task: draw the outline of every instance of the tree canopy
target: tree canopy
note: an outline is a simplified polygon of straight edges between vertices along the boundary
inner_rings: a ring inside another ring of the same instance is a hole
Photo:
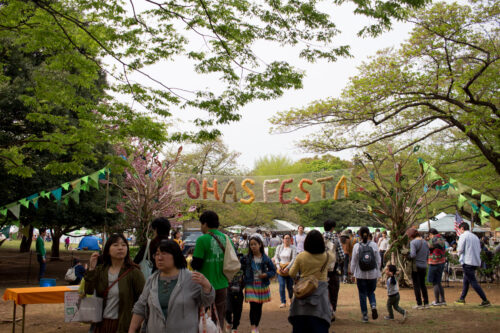
[[[279,113],[271,119],[274,133],[288,132],[312,126],[319,127],[316,133],[298,143],[302,148],[321,153],[354,148],[362,148],[386,140],[398,140],[400,150],[417,143],[430,143],[439,134],[448,137],[446,148],[452,150],[466,144],[470,145],[469,154],[461,157],[466,159],[480,156],[494,167],[496,173],[500,175],[500,114],[498,110],[499,102],[500,66],[499,39],[500,33],[498,24],[500,9],[498,1],[476,0],[467,5],[437,3],[430,8],[419,10],[409,19],[415,26],[408,40],[396,49],[385,49],[359,67],[359,74],[351,78],[339,97],[312,103],[308,106]]]
[[[154,143],[189,138],[200,141],[217,136],[219,132],[215,126],[240,119],[239,107],[257,99],[271,99],[283,94],[284,90],[301,88],[304,73],[281,59],[262,60],[253,48],[256,42],[263,41],[276,45],[297,47],[299,56],[311,62],[320,59],[334,60],[349,53],[349,45],[335,45],[334,37],[340,32],[327,13],[319,9],[319,1],[252,1],[244,0],[226,1],[184,0],[160,2],[155,1],[89,0],[4,0],[0,6],[0,50],[4,55],[9,51],[3,46],[12,44],[24,54],[40,54],[43,58],[26,87],[10,97],[28,108],[28,113],[19,126],[26,124],[52,124],[53,130],[37,135],[30,134],[17,136],[7,143],[0,146],[0,159],[9,173],[27,177],[33,175],[33,170],[23,164],[31,149],[66,155],[70,146],[73,150],[70,161],[49,162],[44,167],[52,173],[81,173],[83,162],[94,159],[91,148],[99,141],[113,142],[128,141],[130,137],[139,137]],[[408,9],[424,5],[427,0],[394,0],[390,1],[353,1],[356,13],[372,18],[372,25],[362,28],[360,34],[375,35],[390,27],[391,20],[403,18]],[[217,83],[207,88],[178,86],[174,77],[152,74],[151,65],[174,64],[180,60],[187,61],[198,74],[212,79]],[[164,126],[173,112],[183,108],[192,108],[206,112],[192,121],[198,130],[166,133]],[[10,64],[0,59],[0,88],[9,90],[15,83],[15,77],[3,70]],[[57,112],[61,108],[78,114],[78,128]],[[94,100],[82,100],[79,95],[80,90],[88,90]],[[107,80],[104,92],[95,87],[105,74]],[[349,1],[337,0],[335,4],[339,5]]]

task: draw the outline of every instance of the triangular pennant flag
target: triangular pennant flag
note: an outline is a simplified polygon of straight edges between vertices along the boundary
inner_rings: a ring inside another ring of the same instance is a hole
[[[51,191],[52,194],[56,199],[58,202],[61,198],[62,194],[62,189],[61,187]]]
[[[487,212],[483,210],[482,210],[480,214],[481,214],[481,217],[489,217],[490,214]]]
[[[39,196],[38,193],[34,193],[36,194],[31,195],[26,198],[27,200],[31,201]]]
[[[458,198],[458,205],[457,203],[458,208],[462,208],[465,201],[467,200],[466,197],[460,194]]]
[[[105,175],[107,169],[105,168],[103,168],[97,172],[101,175]]]
[[[454,184],[458,181],[450,177],[449,179],[449,183]]]
[[[441,179],[442,177],[438,175],[435,171],[431,171],[429,174],[429,180],[432,180]]]
[[[482,216],[481,214],[480,218],[481,222],[481,225],[483,225],[489,221],[489,217],[488,215],[486,216]]]
[[[473,203],[470,201],[467,202],[471,205],[471,206],[475,214],[476,213],[479,211],[478,205],[477,207],[474,203]]]
[[[68,205],[69,201],[69,197],[65,197],[63,201],[64,204],[67,205]]]
[[[11,204],[7,207],[10,212],[18,219],[19,219],[20,208],[20,204],[14,203],[12,204]]]
[[[500,227],[500,221],[496,219],[492,216],[491,215],[489,219],[490,221],[490,227],[492,232],[493,232],[498,228]]]
[[[0,212],[3,216],[7,216],[8,212],[8,209],[6,208],[2,208],[0,211]]]
[[[496,217],[500,216],[500,213],[495,211],[494,212],[495,217]]]
[[[457,192],[459,193],[463,193],[469,190],[469,187],[461,183],[457,183]]]
[[[485,211],[489,214],[491,214],[492,209],[491,209],[483,204],[481,202],[480,204],[482,207],[484,211]]]
[[[40,195],[42,198],[45,198],[49,199],[50,197],[50,192],[42,191],[41,190]]]
[[[75,190],[80,191],[81,183],[81,179],[77,179],[79,180],[76,180],[72,182],[71,183],[72,188]]]
[[[65,183],[60,186],[66,190],[68,190],[69,189],[70,183]]]
[[[79,192],[73,191],[71,194],[72,199],[78,204],[79,204]]]
[[[471,194],[473,196],[477,194],[480,194],[480,192],[475,190],[476,189],[472,189]]]
[[[85,176],[80,179],[85,183],[88,183],[89,176]]]
[[[26,198],[22,198],[24,199],[19,200],[19,203],[27,208],[29,208],[29,202]]]
[[[98,189],[99,187],[99,176],[100,174],[98,170],[97,172],[95,172],[89,176],[92,181],[89,183],[93,186]]]
[[[81,190],[86,191],[90,190],[89,189],[89,185],[87,184],[82,184],[81,186]]]
[[[489,195],[481,194],[481,200],[479,201],[483,202],[494,201],[495,199],[488,196]]]
[[[32,202],[35,208],[38,209],[38,201],[40,197],[35,197],[37,198],[32,199]]]
[[[497,206],[499,206],[500,208],[500,200],[496,200]]]

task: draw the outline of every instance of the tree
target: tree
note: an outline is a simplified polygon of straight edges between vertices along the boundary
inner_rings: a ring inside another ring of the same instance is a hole
[[[182,147],[179,148],[177,154],[174,159],[161,161],[159,152],[150,148],[139,142],[134,152],[127,154],[124,149],[118,149],[118,153],[129,163],[125,171],[125,177],[122,184],[114,183],[121,191],[125,199],[118,207],[119,211],[125,213],[126,225],[128,229],[136,229],[137,240],[138,244],[143,245],[147,239],[148,227],[154,218],[163,216],[168,217],[175,215],[178,212],[180,200],[174,193],[174,185],[172,182],[171,173],[180,157]]]
[[[224,175],[236,174],[240,173],[236,159],[242,154],[235,151],[230,151],[226,144],[222,140],[221,138],[217,138],[197,145],[191,153],[184,153],[177,164],[174,171],[193,174],[201,174]]]
[[[126,142],[132,137],[143,138],[153,143],[190,138],[200,143],[221,133],[213,127],[241,119],[238,108],[254,100],[266,100],[281,96],[286,89],[301,88],[304,73],[285,62],[275,58],[265,63],[251,48],[258,42],[263,41],[282,46],[304,46],[298,52],[302,58],[312,61],[319,59],[334,60],[350,53],[347,45],[331,46],[339,31],[327,14],[319,10],[315,0],[305,2],[291,1],[194,1],[184,0],[165,2],[147,1],[139,7],[138,1],[64,0],[5,0],[0,7],[0,36],[16,39],[16,44],[26,53],[44,52],[43,70],[34,75],[29,93],[17,97],[31,110],[25,121],[36,123],[51,123],[55,130],[39,136],[27,136],[0,147],[0,159],[9,173],[30,177],[34,172],[23,164],[31,149],[44,150],[64,154],[69,146],[75,149],[75,159],[66,163],[48,163],[45,167],[54,173],[79,173],[84,160],[92,160],[91,148],[96,142],[112,140]],[[390,1],[355,1],[355,12],[374,19],[374,24],[362,29],[361,34],[375,35],[390,27],[391,19],[401,19],[409,8],[422,7],[428,0],[394,0]],[[177,87],[173,78],[163,80],[149,73],[148,66],[163,63],[175,64],[180,59],[191,63],[196,73],[210,76],[221,83],[211,88]],[[198,117],[193,121],[199,132],[181,132],[166,134],[163,125],[177,108],[189,108],[206,111],[206,116]],[[82,102],[75,96],[79,89],[92,89],[92,84],[103,72],[108,76],[107,93],[99,91],[94,102]],[[78,131],[62,116],[53,113],[60,108],[77,112],[80,126]],[[0,85],[12,84],[11,77],[0,73]],[[138,110],[123,101],[129,98]],[[116,96],[127,96],[123,100]]]
[[[402,273],[400,280],[400,286],[409,286],[411,266],[405,255],[407,238],[404,232],[416,224],[419,215],[422,211],[427,212],[427,221],[430,217],[426,210],[433,201],[444,195],[444,191],[439,191],[436,186],[438,182],[428,182],[428,172],[418,172],[413,153],[419,149],[413,149],[395,154],[390,146],[389,153],[376,156],[366,153],[363,157],[359,156],[356,160],[356,171],[352,179],[357,191],[364,196],[368,206],[366,210],[378,223],[390,232],[390,243],[386,256],[391,256],[391,262],[396,265]],[[436,191],[431,190],[435,187]]]
[[[376,56],[360,66],[358,75],[351,79],[339,98],[315,102],[307,107],[281,112],[270,120],[275,126],[274,132],[287,132],[311,126],[319,126],[318,133],[300,141],[300,147],[320,153],[355,148],[362,148],[387,139],[400,139],[403,143],[399,145],[401,151],[414,144],[431,142],[439,132],[452,138],[446,147],[454,150],[466,139],[474,148],[471,154],[463,158],[480,155],[495,168],[496,173],[500,176],[500,114],[498,110],[500,77],[499,28],[497,24],[500,12],[497,1],[477,0],[468,5],[437,3],[432,8],[419,10],[408,21],[415,24],[409,40],[401,45],[399,49],[386,49],[378,52]]]

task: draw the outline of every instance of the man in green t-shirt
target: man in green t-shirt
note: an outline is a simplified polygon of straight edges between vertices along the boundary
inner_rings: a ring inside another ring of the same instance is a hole
[[[46,235],[46,229],[44,228],[40,228],[39,231],[39,235],[36,240],[36,246],[37,260],[40,266],[39,271],[38,280],[42,279],[45,273],[46,265],[46,254],[44,242],[44,239]]]
[[[204,234],[197,239],[191,265],[193,269],[202,273],[209,281],[215,290],[216,294],[215,301],[215,305],[220,323],[220,327],[224,328],[224,323],[228,282],[223,272],[224,252],[215,238],[216,236],[224,247],[226,243],[225,235],[216,229],[219,227],[219,219],[217,214],[212,211],[206,211],[200,216],[201,230]],[[215,317],[212,313],[213,320],[215,321]]]

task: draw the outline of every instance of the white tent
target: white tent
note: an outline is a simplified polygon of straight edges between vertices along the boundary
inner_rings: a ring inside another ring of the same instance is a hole
[[[273,222],[273,226],[271,227],[273,231],[295,231],[297,230],[299,225],[292,222],[290,222],[282,220],[274,219]]]
[[[430,222],[431,228],[435,228],[438,232],[442,233],[451,232],[455,232],[455,214],[447,214],[443,212],[435,216],[436,221],[431,220]],[[428,222],[427,221],[420,224],[418,231],[421,232],[429,232],[428,226]],[[474,229],[473,232],[482,233],[486,232],[487,230],[478,226],[474,225]],[[463,219],[470,226],[471,224],[469,220]]]

